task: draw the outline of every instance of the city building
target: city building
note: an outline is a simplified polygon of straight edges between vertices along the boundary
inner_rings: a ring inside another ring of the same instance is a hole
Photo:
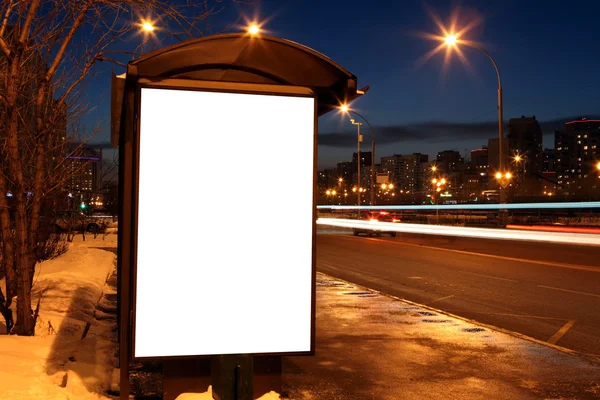
[[[349,184],[352,183],[352,179],[354,175],[356,172],[356,170],[353,170],[353,163],[349,161],[343,161],[345,162],[341,162],[337,163],[337,177],[339,178],[341,177],[343,181],[344,182]]]
[[[361,164],[361,180],[360,184],[364,187],[368,187],[370,183],[371,167],[372,158],[371,157],[372,152],[366,152],[360,151]],[[355,151],[352,158],[352,165],[351,167],[353,172],[352,177],[352,182],[355,186],[358,180],[358,155]]]
[[[599,195],[598,162],[600,162],[600,120],[589,120],[584,119],[567,122],[563,131],[555,131],[556,171],[557,181],[561,194],[568,196],[581,196],[586,197]]]
[[[426,166],[428,162],[428,155],[417,153],[409,155],[395,155],[381,158],[380,173],[387,173],[389,177],[389,182],[393,183],[399,190],[408,191],[413,193],[418,192],[422,192],[428,188],[425,184],[428,178],[426,174]]]
[[[465,161],[458,151],[454,150],[445,150],[438,153],[434,164],[437,174],[438,175],[445,178],[448,184],[444,187],[447,197],[451,197],[455,200],[460,197],[462,192],[465,170]]]
[[[68,178],[65,189],[70,192],[75,199],[82,202],[89,202],[96,199],[100,183],[101,173],[102,152],[100,149],[96,149],[85,147],[79,144],[72,144],[68,146],[69,150],[65,166],[68,172]]]
[[[488,189],[488,184],[490,172],[489,163],[489,153],[487,147],[484,146],[470,151],[470,161],[463,176],[462,188],[462,196],[464,199],[471,200],[479,199],[482,192]]]
[[[457,172],[463,172],[465,168],[465,161],[458,151],[454,150],[443,150],[445,151],[438,152],[435,164],[438,170],[445,174],[449,174]]]
[[[490,174],[494,174],[500,170],[499,161],[500,157],[499,148],[499,138],[489,138],[488,141],[488,162]],[[504,168],[508,170],[510,165],[508,156],[509,154],[509,144],[508,140],[504,139],[503,142],[503,152]]]
[[[337,169],[326,169],[318,171],[317,178],[317,184],[319,193],[325,192],[328,189],[336,185],[336,181],[338,177]]]
[[[556,170],[556,150],[554,149],[544,149],[543,153],[543,157],[542,172],[555,172]]]
[[[543,168],[543,157],[542,130],[535,116],[531,117],[522,116],[521,118],[514,118],[509,120],[507,142],[508,140],[508,158],[509,162],[508,166],[514,177],[512,183],[515,190],[514,194],[523,195],[537,195],[541,188],[541,183],[540,179]]]
[[[507,137],[511,164],[514,164],[515,155],[520,157],[518,163],[519,169],[523,169],[524,173],[520,176],[532,177],[541,172],[543,167],[543,157],[542,130],[535,116],[531,117],[522,116],[521,118],[514,118],[509,120]]]
[[[469,169],[478,172],[483,172],[488,176],[489,164],[488,148],[484,146],[484,147],[477,149],[471,150],[471,159],[469,165]]]

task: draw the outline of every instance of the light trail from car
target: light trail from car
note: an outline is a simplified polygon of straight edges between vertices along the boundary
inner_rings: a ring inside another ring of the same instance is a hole
[[[316,222],[319,225],[352,228],[366,229],[376,231],[392,231],[404,233],[467,237],[507,240],[519,240],[584,245],[600,246],[600,235],[596,234],[558,232],[530,231],[525,231],[510,229],[504,229],[461,227],[434,225],[381,222],[377,222],[335,218],[318,218]]]

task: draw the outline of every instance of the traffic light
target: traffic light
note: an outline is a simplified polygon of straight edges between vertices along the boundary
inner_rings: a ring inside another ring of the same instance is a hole
[[[86,208],[86,206],[85,202],[82,202],[80,206],[80,207],[82,210]]]

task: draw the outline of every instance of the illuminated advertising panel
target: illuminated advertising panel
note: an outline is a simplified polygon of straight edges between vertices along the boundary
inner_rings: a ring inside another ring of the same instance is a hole
[[[315,129],[315,98],[306,95],[247,93],[150,87],[141,87],[140,92],[137,215],[137,245],[135,254],[133,339],[135,358],[230,354],[272,354],[305,353],[312,351],[313,262]]]

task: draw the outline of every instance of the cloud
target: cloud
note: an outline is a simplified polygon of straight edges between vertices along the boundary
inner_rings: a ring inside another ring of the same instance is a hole
[[[498,120],[468,123],[437,121],[432,121],[403,125],[394,125],[374,127],[377,143],[382,145],[395,143],[421,141],[431,143],[453,141],[462,141],[496,137],[498,130]],[[319,146],[347,148],[356,146],[356,135],[351,133],[331,132],[319,132]],[[540,122],[541,129],[544,134],[550,134],[557,130],[563,129],[566,122],[582,118],[579,116],[574,117],[567,117]],[[587,119],[600,119],[600,116],[591,116]],[[365,136],[370,135],[369,131],[365,131]]]

